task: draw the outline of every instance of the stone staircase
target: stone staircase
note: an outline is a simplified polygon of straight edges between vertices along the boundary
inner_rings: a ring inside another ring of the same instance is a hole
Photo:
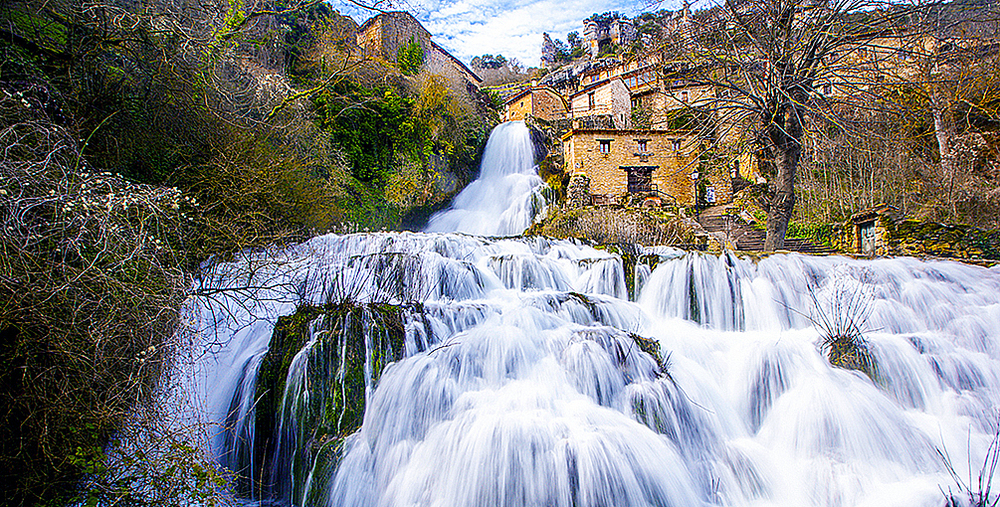
[[[725,210],[720,207],[706,209],[697,220],[706,231],[728,237],[731,244],[735,246],[735,250],[748,251],[762,251],[764,247],[765,231],[754,228],[741,219],[725,214]],[[814,254],[831,254],[838,252],[824,245],[819,245],[808,240],[796,238],[786,238],[783,250]]]

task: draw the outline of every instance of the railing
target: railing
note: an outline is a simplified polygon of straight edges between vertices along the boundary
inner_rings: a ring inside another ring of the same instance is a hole
[[[648,192],[658,196],[666,201],[670,201],[672,206],[677,206],[678,202],[675,197],[659,190],[656,183],[651,183],[650,188]]]

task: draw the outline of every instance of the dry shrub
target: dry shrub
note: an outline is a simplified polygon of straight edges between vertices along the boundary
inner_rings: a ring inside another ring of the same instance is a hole
[[[301,240],[336,228],[343,220],[337,204],[344,198],[336,179],[344,173],[343,162],[333,158],[327,167],[319,168],[310,165],[308,159],[288,149],[272,145],[270,141],[251,134],[245,134],[235,140],[234,145],[218,149],[208,164],[187,167],[178,171],[179,179],[199,204],[199,212],[193,219],[197,224],[197,232],[189,238],[188,250],[193,259],[202,259],[211,254],[231,252],[277,242]]]
[[[107,469],[103,445],[139,409],[150,405],[162,374],[175,352],[172,340],[179,305],[188,287],[176,249],[196,205],[175,189],[128,183],[116,175],[94,171],[83,161],[74,133],[49,121],[31,100],[4,91],[0,99],[0,213],[0,363],[0,407],[0,493],[11,506],[64,502],[76,495],[79,478],[89,474],[99,481]],[[182,480],[189,468],[179,472],[177,480]]]
[[[870,287],[871,274],[865,270],[859,273],[835,273],[829,283],[828,291],[818,296],[816,288],[811,285],[807,286],[813,306],[812,312],[807,317],[820,332],[819,346],[831,365],[841,368],[859,371],[865,374],[873,381],[878,381],[878,365],[874,354],[868,342],[864,337],[867,320],[871,313],[874,297]]]
[[[559,238],[574,237],[590,241],[596,244],[634,243],[648,246],[661,245],[680,245],[693,243],[694,233],[690,225],[678,217],[645,210],[601,207],[589,207],[581,209],[568,209],[556,208],[540,223],[528,230],[528,234],[537,234]]]

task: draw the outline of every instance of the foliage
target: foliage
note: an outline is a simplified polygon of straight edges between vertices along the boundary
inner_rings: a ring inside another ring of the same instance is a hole
[[[647,129],[652,128],[652,109],[645,107],[636,107],[631,110],[631,119],[633,127],[637,129]]]
[[[412,35],[406,44],[400,46],[397,50],[397,63],[402,73],[411,76],[417,74],[424,61],[424,52],[420,42],[415,39]]]
[[[68,501],[80,477],[105,475],[111,469],[102,451],[104,442],[120,428],[135,407],[153,394],[161,373],[174,353],[171,337],[177,319],[176,310],[185,294],[187,281],[179,267],[184,255],[177,250],[199,205],[176,189],[129,183],[118,176],[94,170],[82,157],[72,132],[51,122],[33,101],[8,96],[0,99],[0,108],[5,126],[0,132],[0,228],[0,302],[0,359],[4,364],[0,392],[6,408],[0,416],[0,471],[4,498],[13,505]],[[163,481],[186,480],[182,473],[173,478],[160,476]]]
[[[607,24],[611,22],[623,18],[619,11],[610,11],[599,14],[595,13],[583,21],[591,21],[598,24],[598,25]]]
[[[473,58],[471,63],[472,67],[482,69],[500,69],[508,64],[508,60],[501,54],[494,55],[490,54],[486,54]]]
[[[330,132],[331,140],[341,148],[347,158],[353,177],[362,182],[384,184],[393,169],[396,152],[411,155],[422,154],[424,146],[408,114],[413,105],[413,99],[402,95],[397,88],[388,86],[373,88],[366,88],[356,83],[344,82],[329,91],[318,94],[313,100],[320,128]]]
[[[374,220],[372,227],[397,228],[404,209],[424,206],[442,198],[441,186],[447,183],[443,174],[449,170],[457,178],[471,182],[473,166],[490,125],[489,120],[475,114],[475,108],[449,87],[449,83],[440,76],[422,73],[413,79],[393,86],[385,85],[369,88],[356,83],[344,82],[316,96],[314,103],[320,129],[329,133],[330,139],[345,155],[353,182],[344,184],[351,201],[341,201],[352,214],[347,220]]]
[[[788,237],[795,238],[807,239],[814,242],[831,246],[832,226],[828,223],[810,223],[806,222],[790,221],[788,228]]]

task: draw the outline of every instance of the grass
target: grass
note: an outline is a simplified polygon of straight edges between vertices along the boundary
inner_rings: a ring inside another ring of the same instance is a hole
[[[969,474],[968,478],[962,478],[955,470],[951,459],[946,450],[936,449],[937,453],[956,486],[958,491],[953,491],[950,486],[946,493],[942,488],[942,493],[945,497],[947,507],[967,506],[972,507],[996,507],[1000,502],[1000,496],[992,492],[992,483],[1000,463],[1000,414],[994,423],[993,437],[988,447],[977,475],[973,477],[973,471],[971,452],[968,458],[968,465]]]

